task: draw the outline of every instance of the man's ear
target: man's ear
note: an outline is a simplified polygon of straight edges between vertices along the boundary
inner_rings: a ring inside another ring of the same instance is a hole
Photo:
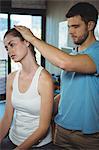
[[[93,30],[95,26],[95,22],[93,21],[89,21],[88,24],[88,30],[91,31]]]

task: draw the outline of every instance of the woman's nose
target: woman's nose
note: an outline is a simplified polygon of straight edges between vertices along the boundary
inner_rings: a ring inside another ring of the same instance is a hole
[[[14,52],[14,49],[9,46],[8,49],[8,54],[10,54]]]

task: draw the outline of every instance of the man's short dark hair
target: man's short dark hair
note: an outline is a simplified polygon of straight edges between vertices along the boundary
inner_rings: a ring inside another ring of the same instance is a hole
[[[98,12],[96,8],[94,8],[96,7],[91,4],[87,2],[80,2],[71,7],[69,11],[67,12],[66,17],[67,18],[69,18],[80,15],[82,19],[85,23],[88,23],[90,21],[94,21],[95,23],[96,24],[97,24],[98,16]]]

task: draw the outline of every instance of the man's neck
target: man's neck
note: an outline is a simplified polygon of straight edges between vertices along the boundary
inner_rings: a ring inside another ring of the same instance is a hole
[[[92,36],[88,38],[87,39],[85,42],[78,46],[78,50],[81,51],[79,50],[84,50],[85,49],[95,42],[96,40],[95,36]]]

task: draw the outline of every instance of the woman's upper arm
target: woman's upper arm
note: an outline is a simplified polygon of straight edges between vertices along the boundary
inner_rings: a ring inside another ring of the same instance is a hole
[[[4,117],[7,117],[5,118],[9,119],[9,121],[11,121],[13,116],[13,107],[11,102],[12,88],[13,81],[15,74],[16,73],[13,73],[9,74],[7,78],[6,91],[6,103]]]
[[[40,118],[40,124],[39,126],[45,130],[45,129],[47,130],[50,124],[52,116],[53,107],[54,95],[53,90],[54,92],[53,82],[50,74],[45,70],[43,70],[40,76],[39,81],[39,88],[38,88],[41,98],[41,103]]]

